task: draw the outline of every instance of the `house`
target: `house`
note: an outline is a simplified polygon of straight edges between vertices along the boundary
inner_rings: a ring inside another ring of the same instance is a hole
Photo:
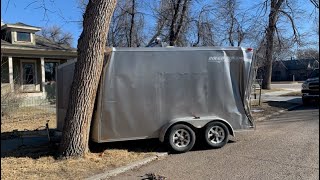
[[[7,24],[1,23],[1,89],[8,87],[7,91],[18,92],[28,97],[38,97],[42,99],[54,95],[54,90],[56,67],[60,64],[64,63],[70,59],[74,59],[77,55],[76,49],[61,44],[55,43],[35,33],[41,30],[39,27],[31,26],[23,23]]]
[[[298,60],[274,61],[273,65],[272,74],[272,81],[303,81],[307,79],[310,74],[314,69],[319,68],[319,64],[318,60],[314,59],[300,59]]]
[[[315,59],[292,59],[290,60],[284,60],[274,61],[272,65],[272,78],[271,76],[272,81],[303,81],[307,79],[314,69],[319,68],[319,60]],[[258,79],[262,79],[264,71],[263,67],[259,67],[257,70],[257,74],[256,78]]]

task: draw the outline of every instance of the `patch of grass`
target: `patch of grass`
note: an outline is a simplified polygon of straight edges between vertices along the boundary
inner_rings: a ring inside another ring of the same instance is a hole
[[[52,155],[44,156],[40,157],[36,159],[28,157],[11,157],[1,158],[1,178],[9,180],[20,179],[50,179],[54,180],[67,179],[83,179],[104,171],[110,170],[123,165],[131,163],[138,160],[142,159],[151,155],[151,153],[146,153],[128,152],[127,150],[115,149],[107,150],[100,153],[89,153],[83,158],[72,159],[62,160],[56,160]]]
[[[292,92],[280,95],[281,96],[302,96],[302,95],[301,91],[295,91],[293,92]]]
[[[50,112],[44,109],[41,109],[33,107],[23,107],[25,108],[20,108],[16,110],[17,111],[9,116],[8,115],[1,117],[1,132],[11,132],[14,130],[22,131],[27,130],[44,129],[47,122],[48,120],[49,122],[49,128],[56,128],[56,116],[54,112]]]
[[[81,179],[119,167],[150,156],[156,154],[151,150],[159,144],[152,144],[144,143],[144,146],[137,143],[132,144],[124,142],[113,145],[111,143],[97,144],[92,148],[90,147],[91,152],[86,154],[85,157],[75,159],[59,160],[55,158],[58,150],[58,144],[51,143],[35,145],[24,145],[13,151],[9,151],[1,152],[1,178],[9,180],[24,179],[50,179],[54,180],[67,179]],[[13,136],[16,132],[20,133],[26,131],[35,134],[37,129],[44,129],[47,120],[50,120],[49,125],[49,129],[56,128],[56,117],[54,113],[35,108],[23,108],[10,116],[6,116],[1,119],[1,140],[3,145],[6,140],[12,140],[10,139],[2,138],[2,136]],[[129,147],[125,147],[118,144],[125,144]],[[16,139],[20,142],[21,139]],[[136,149],[141,148],[142,150]]]

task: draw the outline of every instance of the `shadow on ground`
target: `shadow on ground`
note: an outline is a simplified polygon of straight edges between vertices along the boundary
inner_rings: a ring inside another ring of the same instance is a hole
[[[299,105],[301,103],[294,103],[297,101],[302,99],[299,97],[297,98],[292,99],[289,101],[268,101],[263,103],[267,103],[270,106],[279,108],[283,108],[286,109],[291,107],[295,105]]]
[[[48,138],[45,134],[45,132],[37,131],[15,131],[11,132],[1,132],[1,157],[29,157],[34,159],[45,156],[55,156],[58,149],[58,144],[50,142]],[[99,143],[89,142],[90,152],[97,153],[102,152],[108,149],[119,149],[126,150],[134,152],[168,152],[169,150],[166,144],[161,142],[157,139],[149,139],[145,140],[136,140],[119,142]],[[193,151],[209,150],[213,148],[208,147],[205,142],[201,139],[201,133],[198,138]],[[286,109],[294,104],[290,103],[286,103],[281,101],[269,101],[264,103],[266,103],[270,106],[275,107],[282,108]],[[319,102],[315,102],[308,105],[302,105],[289,111],[312,109],[319,109]],[[42,135],[22,136],[22,134],[28,133],[32,134],[36,134],[42,132]],[[231,140],[230,140],[228,144],[236,142]]]
[[[1,146],[1,158],[10,157],[27,157],[31,158],[36,159],[46,156],[51,156],[56,157],[56,152],[57,154],[59,144],[49,141],[48,137],[44,136],[40,136],[18,137],[15,134],[18,132],[8,132],[2,133]],[[137,140],[117,142],[97,143],[90,141],[89,146],[91,153],[100,153],[106,150],[111,149],[115,149],[126,150],[130,152],[156,152],[160,153],[167,152],[171,154],[170,150],[166,144],[161,142],[157,139],[147,139],[143,140]],[[210,150],[211,148],[207,146],[205,142],[200,139],[198,139],[192,151]],[[235,141],[229,140],[228,144],[236,142]]]
[[[34,131],[22,131],[2,132],[1,135],[1,158],[10,157],[29,157],[35,159],[45,156],[54,156],[57,151],[58,147],[55,143],[50,142],[47,135],[46,134],[46,130],[36,130]]]
[[[91,141],[89,144],[90,151],[96,153],[102,152],[106,150],[107,149],[121,149],[136,152],[167,152],[168,150],[165,144],[160,142],[158,139],[143,139],[145,140],[140,140],[122,141],[116,142],[100,143],[96,143]]]
[[[170,154],[174,154],[170,150],[166,143],[162,143],[157,139],[146,139],[144,140],[136,140],[119,142],[99,143],[90,142],[90,151],[95,153],[99,153],[102,152],[107,149],[121,149],[136,152],[156,152],[161,153],[166,152]],[[190,151],[195,151],[208,150],[212,149],[211,147],[207,146],[203,139],[197,139],[193,149]],[[228,144],[233,143],[236,141],[230,140],[229,139]],[[200,137],[202,136],[198,136],[196,137]]]
[[[313,101],[315,102],[310,102],[310,103],[306,105],[302,105],[296,108],[288,110],[289,111],[305,110],[310,110],[319,109],[319,101]]]

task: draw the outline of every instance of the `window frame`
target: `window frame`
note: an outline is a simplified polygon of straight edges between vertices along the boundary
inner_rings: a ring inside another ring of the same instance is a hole
[[[26,42],[31,43],[32,41],[32,39],[31,34],[33,34],[29,32],[17,31],[16,32],[16,38],[17,42]],[[19,40],[18,38],[18,34],[21,33],[29,34],[29,40],[27,41],[23,40]]]
[[[45,65],[45,63],[58,63],[58,66],[61,65],[61,60],[44,60],[44,71],[46,72]],[[43,74],[45,75],[45,81],[44,83],[48,83],[50,82],[46,82],[46,75],[45,74],[47,73]],[[55,83],[57,80],[58,79],[55,79]],[[57,69],[54,70],[57,71]],[[55,74],[57,73],[56,71]]]
[[[36,85],[38,81],[37,76],[37,61],[35,60],[20,59],[20,83],[22,86],[27,85],[31,85],[33,84],[24,84],[24,74],[23,74],[24,72],[23,63],[27,63],[34,64],[34,81],[33,85],[35,85]]]

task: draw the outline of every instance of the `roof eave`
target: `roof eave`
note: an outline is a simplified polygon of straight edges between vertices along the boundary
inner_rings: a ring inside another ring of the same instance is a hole
[[[18,55],[31,55],[42,56],[40,55],[47,56],[64,56],[68,58],[72,58],[77,57],[77,51],[75,50],[60,50],[42,49],[24,48],[11,47],[9,46],[1,45],[1,52],[5,55],[6,55],[10,54],[14,56],[15,54]]]
[[[18,25],[6,24],[2,26],[1,29],[2,30],[8,28],[15,28],[24,29],[36,31],[40,31],[42,29],[38,27],[30,27]]]

